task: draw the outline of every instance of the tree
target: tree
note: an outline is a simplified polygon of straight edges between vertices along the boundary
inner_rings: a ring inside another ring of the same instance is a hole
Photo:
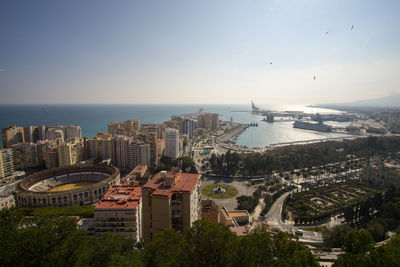
[[[374,240],[368,230],[360,230],[358,231],[351,231],[347,233],[344,239],[343,250],[347,252],[347,253],[356,254],[360,254],[368,252],[372,247]]]
[[[213,223],[202,221],[197,221],[188,229],[185,234],[186,239],[190,246],[188,250],[188,257],[192,263],[197,266],[225,266],[231,256],[231,255],[235,234],[232,233],[227,226],[220,224]]]

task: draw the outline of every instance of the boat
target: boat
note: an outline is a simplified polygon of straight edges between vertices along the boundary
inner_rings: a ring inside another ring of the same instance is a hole
[[[308,130],[310,130],[322,132],[331,132],[332,130],[331,126],[324,124],[321,122],[315,123],[300,121],[298,120],[294,122],[293,127],[296,128]]]

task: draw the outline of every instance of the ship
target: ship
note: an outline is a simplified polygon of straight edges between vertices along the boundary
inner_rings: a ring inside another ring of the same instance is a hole
[[[317,131],[322,132],[331,132],[332,130],[331,126],[326,125],[321,122],[315,123],[300,121],[295,121],[293,125],[294,128]]]

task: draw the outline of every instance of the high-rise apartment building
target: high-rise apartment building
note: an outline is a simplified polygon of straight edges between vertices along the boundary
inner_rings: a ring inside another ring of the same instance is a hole
[[[46,153],[55,147],[54,142],[55,141],[42,140],[40,140],[36,142],[37,147],[38,163],[39,166],[45,166],[46,164]]]
[[[0,148],[0,178],[3,178],[11,176],[14,172],[14,157],[13,150],[9,148],[8,149],[2,148]]]
[[[175,171],[170,172],[162,171],[149,180],[142,188],[143,214],[143,235],[145,243],[151,241],[155,234],[162,231],[167,228],[173,228],[179,231],[184,231],[187,227],[192,226],[193,222],[199,219],[201,214],[200,203],[200,180],[201,174],[192,174]]]
[[[181,123],[181,134],[186,134],[191,138],[193,137],[194,133],[194,129],[196,128],[196,124],[197,124],[195,120],[191,119],[184,119]]]
[[[130,171],[138,165],[150,165],[150,145],[145,143],[142,141],[124,136],[118,135],[113,137],[112,142],[112,161],[114,165],[120,168],[125,171]]]
[[[36,167],[38,166],[38,162],[37,145],[33,143],[19,143],[14,145],[13,144],[12,150],[13,149],[15,169],[18,170],[24,170],[28,168]]]
[[[134,140],[130,140],[129,142],[128,149],[127,154],[128,152],[127,160],[128,158],[128,170],[132,170],[138,165],[145,165],[149,166],[150,164],[150,145],[146,144],[142,141]]]
[[[57,153],[59,165],[61,167],[66,166],[73,165],[82,161],[83,159],[83,143],[82,139],[73,139],[57,147]]]
[[[214,130],[218,128],[219,126],[219,115],[214,113],[207,113],[203,114],[199,114],[197,118],[198,122],[198,127],[201,128],[210,130]]]
[[[145,143],[150,145],[150,165],[147,165],[151,167],[156,166],[159,161],[160,158],[156,155],[158,155],[157,148],[158,136],[157,132],[141,132],[138,136],[139,139]]]
[[[24,141],[27,142],[31,143],[35,143],[40,140],[45,140],[46,138],[45,131],[46,133],[46,127],[44,126],[28,126],[23,128],[24,132]]]
[[[133,136],[137,135],[135,134],[140,131],[140,121],[136,120],[127,120],[129,121],[118,122],[114,122],[108,123],[108,132],[113,135],[118,135]]]
[[[88,157],[91,158],[95,158],[101,160],[110,159],[112,155],[112,138],[108,136],[98,135],[94,138],[90,138],[86,140],[86,146],[88,150]]]
[[[57,149],[55,149],[46,152],[46,162],[45,160],[46,168],[49,169],[58,167],[58,156]]]
[[[110,232],[116,233],[125,237],[132,238],[136,243],[142,239],[142,204],[141,187],[137,186],[123,185],[118,186],[111,186],[95,208],[94,215],[95,235],[101,235]]]
[[[178,130],[170,128],[166,128],[168,129],[165,129],[165,156],[169,157],[173,159],[177,158],[179,155],[179,134]]]
[[[2,143],[4,148],[10,148],[15,144],[24,142],[24,132],[23,128],[15,126],[16,125],[11,125],[2,129]]]
[[[65,139],[64,137],[65,137],[63,130],[51,127],[52,128],[47,128],[46,133],[46,139],[49,140],[61,140],[62,143]]]
[[[82,138],[82,131],[80,126],[68,125],[64,126],[56,126],[58,127],[56,128],[60,127],[61,131],[62,129],[64,133],[64,136],[65,140],[73,138]]]
[[[132,138],[125,136],[121,135],[117,135],[112,138],[112,163],[116,166],[123,169],[127,169],[128,167],[128,151],[129,141],[133,139]]]

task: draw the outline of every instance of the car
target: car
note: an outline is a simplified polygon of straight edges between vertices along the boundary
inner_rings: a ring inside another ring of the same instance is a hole
[[[299,229],[295,230],[295,234],[301,236],[303,236],[303,231],[301,230],[297,230]]]

